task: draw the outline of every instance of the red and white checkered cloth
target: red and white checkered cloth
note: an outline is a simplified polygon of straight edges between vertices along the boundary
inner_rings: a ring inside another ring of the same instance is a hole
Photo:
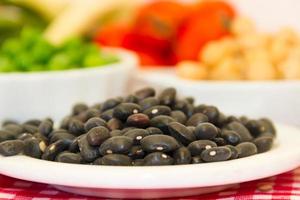
[[[199,199],[204,199],[211,200],[209,199],[224,200],[247,200],[251,199],[256,200],[300,200],[300,168],[293,171],[276,176],[260,180],[243,183],[236,187],[221,192],[198,196],[183,198],[179,199],[190,199],[194,200]],[[49,185],[29,182],[16,179],[0,175],[0,200],[6,200],[10,199],[21,200],[94,200],[95,198],[80,196],[59,191]]]

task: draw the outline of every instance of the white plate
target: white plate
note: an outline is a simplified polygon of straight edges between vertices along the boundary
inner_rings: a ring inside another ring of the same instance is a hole
[[[56,185],[57,188],[70,192],[88,195],[119,198],[147,198],[170,197],[192,195],[215,191],[229,187],[233,184],[259,179],[279,174],[294,169],[300,165],[300,131],[293,127],[282,125],[277,125],[278,135],[274,148],[270,151],[265,153],[245,158],[229,161],[214,163],[153,167],[122,167],[81,165],[67,164],[45,161],[22,156],[8,157],[0,157],[0,173],[9,176],[25,180]]]
[[[255,81],[201,81],[185,80],[176,76],[174,68],[163,69],[159,69],[144,70],[140,70],[138,74],[134,77],[134,81],[131,85],[131,92],[142,87],[151,85],[158,90],[162,90],[166,87],[174,87],[177,89],[179,96],[193,96],[197,104],[203,103],[216,106],[224,113],[230,113],[234,115],[244,115],[255,118],[263,116],[268,117],[275,121],[282,123],[300,126],[300,120],[297,119],[300,114],[300,82],[299,80]]]

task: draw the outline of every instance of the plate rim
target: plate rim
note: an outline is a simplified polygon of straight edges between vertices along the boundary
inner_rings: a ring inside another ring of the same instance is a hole
[[[36,182],[66,186],[92,188],[130,189],[190,188],[216,186],[239,183],[264,178],[286,172],[300,166],[300,149],[292,150],[300,145],[300,129],[291,126],[276,124],[278,131],[277,141],[281,143],[277,147],[266,153],[230,161],[211,163],[186,165],[146,167],[95,166],[81,165],[52,162],[31,158],[24,156],[4,157],[0,157],[0,174],[20,179]],[[240,170],[245,166],[250,169],[254,167],[252,172]],[[295,134],[294,137],[286,137],[287,134]],[[88,170],[83,175],[83,170]],[[235,174],[239,174],[239,176],[232,176]],[[82,174],[75,174],[80,171]],[[45,173],[50,175],[45,177]],[[281,164],[276,166],[274,163]],[[20,161],[23,165],[19,165]],[[259,166],[255,163],[260,163]],[[214,177],[214,174],[219,175]]]

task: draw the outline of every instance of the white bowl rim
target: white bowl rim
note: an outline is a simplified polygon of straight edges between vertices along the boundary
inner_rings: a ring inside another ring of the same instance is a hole
[[[193,87],[204,86],[225,86],[223,87],[230,86],[236,87],[247,86],[271,86],[271,87],[280,85],[284,87],[285,86],[291,86],[300,85],[300,80],[294,79],[263,80],[194,80],[181,78],[176,75],[175,71],[175,67],[171,66],[157,66],[155,67],[147,66],[144,68],[139,69],[138,73],[136,77],[137,80],[145,81],[149,83],[153,82],[158,84],[162,83],[163,84],[175,85],[180,87],[187,86]],[[164,78],[161,77],[164,76]]]
[[[115,54],[115,55],[121,60],[117,62],[104,65],[85,68],[78,68],[63,70],[46,71],[24,72],[18,72],[0,73],[0,81],[5,80],[24,80],[41,77],[44,78],[55,77],[59,76],[74,75],[78,75],[78,74],[87,72],[89,73],[98,72],[100,71],[104,73],[117,70],[120,70],[120,68],[132,68],[138,65],[139,61],[137,56],[134,52],[121,48],[107,47],[103,47],[102,50],[109,53]]]
[[[235,160],[215,163],[170,166],[128,167],[78,165],[45,161],[31,158],[25,156],[3,157],[0,156],[0,173],[17,178],[32,181],[50,184],[78,187],[115,189],[149,189],[186,188],[205,187],[232,184],[259,179],[275,175],[294,169],[300,165],[300,150],[298,147],[300,144],[300,133],[299,129],[291,126],[276,124],[278,131],[278,138],[277,143],[271,151],[261,154]]]

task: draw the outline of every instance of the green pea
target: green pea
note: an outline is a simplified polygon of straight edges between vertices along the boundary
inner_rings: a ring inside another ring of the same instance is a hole
[[[59,70],[66,69],[70,68],[71,61],[68,55],[64,54],[65,53],[62,53],[58,54],[54,55],[54,56],[49,62],[48,66],[50,70]]]

